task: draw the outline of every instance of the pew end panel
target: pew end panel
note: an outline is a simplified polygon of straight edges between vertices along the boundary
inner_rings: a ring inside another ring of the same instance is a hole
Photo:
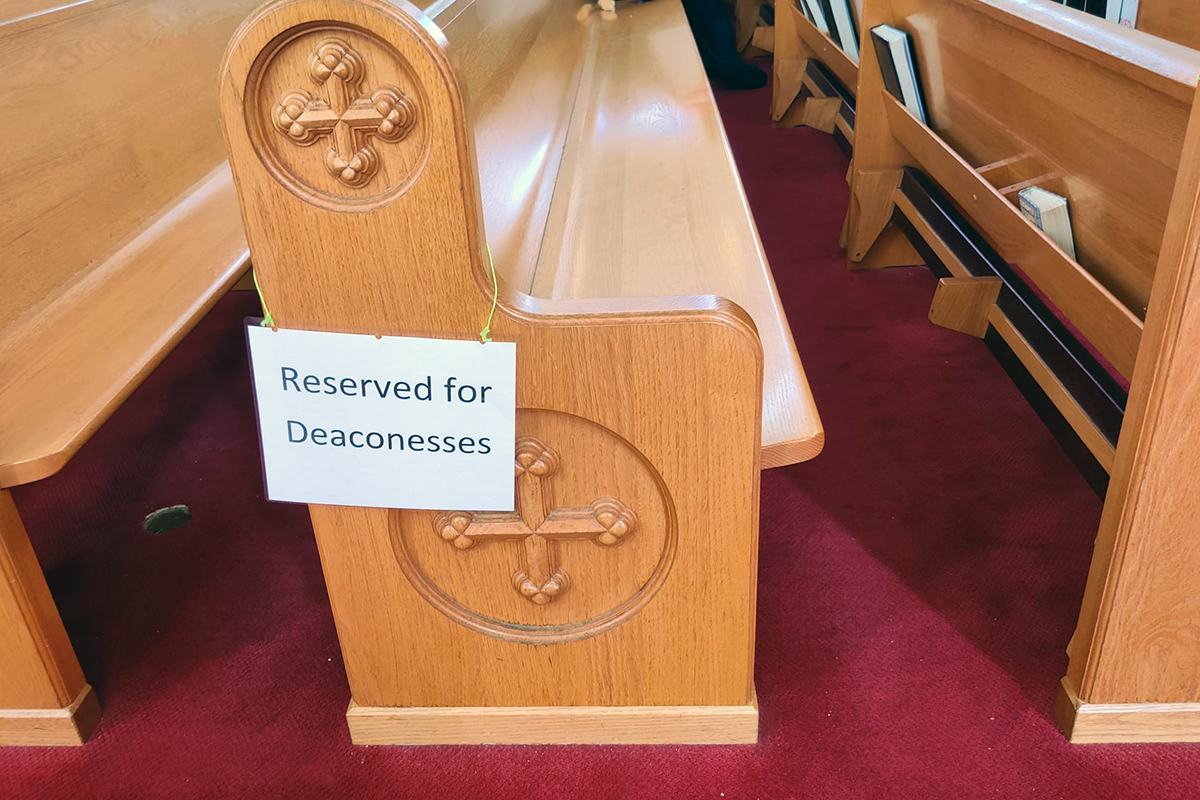
[[[1194,104],[1200,53],[1031,0],[868,0],[863,28],[887,23],[906,31],[912,40],[931,124],[926,126],[885,90],[873,47],[862,54],[847,242],[851,266],[905,234],[940,278],[966,282],[954,314],[947,314],[945,289],[931,313],[954,326],[967,309],[976,323],[983,278],[1003,283],[986,317],[985,340],[1107,501],[1058,712],[1071,741],[1194,740],[1200,721],[1195,664],[1200,662],[1194,630],[1197,551],[1185,538],[1181,512],[1196,494],[1196,472],[1173,461],[1160,431],[1170,429],[1183,441],[1179,403],[1187,403],[1175,354],[1189,351],[1192,332],[1182,311],[1191,275],[1198,138]],[[1015,201],[1019,190],[1032,184],[1068,196],[1078,261],[1070,257],[1019,213]]]
[[[484,219],[511,218],[521,228],[499,228],[501,270],[493,337],[518,343],[518,507],[526,517],[534,480],[545,505],[591,508],[618,520],[621,536],[607,546],[543,533],[532,543],[486,541],[488,520],[466,510],[433,512],[310,506],[353,699],[346,718],[357,743],[534,742],[745,742],[757,739],[757,709],[752,682],[759,470],[762,458],[764,348],[751,316],[730,301],[704,295],[604,297],[582,289],[571,296],[536,297],[522,290],[539,282],[543,260],[557,276],[560,251],[602,270],[587,250],[542,245],[540,255],[522,244],[531,236],[555,241],[553,218],[587,154],[576,114],[565,127],[553,121],[532,150],[519,141],[506,151],[496,119],[510,95],[493,93],[469,109],[462,88],[508,84],[510,93],[547,78],[578,113],[588,102],[536,71],[526,73],[496,41],[476,38],[500,6],[476,3],[444,32],[413,7],[369,0],[285,0],[263,7],[244,23],[231,42],[221,74],[222,117],[250,245],[267,302],[279,326],[333,331],[471,338],[487,316],[493,289],[485,254]],[[341,155],[332,139],[311,149],[296,147],[273,122],[293,91],[329,90],[311,66],[331,53],[331,71],[346,63],[364,92],[388,86],[408,101],[405,135],[358,142],[372,148],[366,172],[327,171],[324,161]],[[587,13],[568,4],[530,2],[505,9],[518,32],[573,19],[563,35],[592,35]],[[497,186],[481,185],[515,151],[535,155],[520,213],[500,214]],[[575,88],[600,49],[563,47],[564,68]],[[646,11],[684,23],[678,3],[649,4]],[[568,143],[559,163],[543,161],[557,140]],[[542,44],[516,38],[508,46],[524,51]],[[502,80],[490,73],[488,62],[507,64]],[[538,474],[527,471],[530,457],[548,466]],[[539,180],[560,188],[544,195]]]
[[[5,248],[0,299],[0,567],[9,589],[0,602],[0,744],[82,744],[95,725],[100,706],[82,674],[8,488],[48,477],[58,471],[246,269],[248,256],[234,189],[218,133],[212,76],[227,38],[252,4],[244,0],[189,5],[157,0],[112,3],[94,0],[59,6],[33,0],[0,24],[0,45],[19,56],[9,67],[0,107],[12,122],[5,130],[8,147],[19,155],[0,165],[0,238]]]

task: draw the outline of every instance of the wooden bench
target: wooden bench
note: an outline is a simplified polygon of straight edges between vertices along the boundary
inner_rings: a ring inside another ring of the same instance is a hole
[[[796,4],[801,0],[779,0],[775,8],[772,113],[773,122],[783,127],[807,126],[833,134],[847,156],[852,152],[855,138],[855,93],[857,89],[859,65],[812,22]],[[855,0],[853,6],[858,21],[862,20],[862,0]]]
[[[886,23],[905,30],[913,40],[932,126],[925,126],[885,90],[873,47],[863,50],[847,239],[851,265],[874,259],[872,266],[913,262],[886,255],[895,242],[909,239],[942,279],[929,314],[935,322],[983,337],[1092,481],[1108,494],[1078,628],[1069,646],[1070,664],[1060,697],[1059,720],[1073,741],[1200,740],[1200,540],[1194,536],[1194,507],[1200,494],[1193,378],[1200,328],[1188,314],[1195,304],[1196,206],[1200,185],[1200,128],[1194,107],[1200,53],[1066,9],[1027,0],[866,0],[863,29]],[[1031,184],[1068,196],[1078,261],[1071,258],[1018,212],[1015,196]]]
[[[0,24],[0,45],[12,55],[1,102],[10,157],[1,169],[0,236],[4,251],[0,275],[0,469],[0,744],[69,744],[84,741],[98,717],[98,707],[67,638],[8,488],[48,477],[60,469],[245,269],[248,255],[233,187],[219,134],[214,76],[227,37],[253,4],[242,0],[194,5],[165,0],[93,1],[57,7],[30,0],[5,10],[14,17]]]
[[[1200,5],[1190,0],[1140,0],[1137,12],[1136,28],[1149,34],[1196,49],[1200,49]]]
[[[581,507],[605,497],[637,515],[619,549],[550,541],[540,555],[525,555],[515,542],[456,549],[445,542],[476,529],[472,514],[310,506],[351,687],[350,730],[357,743],[754,741],[758,725],[752,678],[759,470],[816,456],[824,436],[679,0],[621,5],[610,15],[585,2],[486,0],[435,3],[416,18],[380,0],[293,0],[260,10],[238,30],[222,73],[222,111],[252,254],[268,307],[280,327],[392,335],[477,336],[493,300],[485,241],[500,277],[494,337],[518,342],[518,506],[532,535],[546,509],[528,507],[551,480],[556,503]],[[351,98],[383,89],[410,100],[402,140],[360,139],[377,171],[355,186],[324,168],[325,159],[344,158],[334,140],[303,150],[286,139],[306,131],[273,121],[294,91]],[[533,478],[519,459],[536,451],[553,467]],[[569,586],[544,579],[568,571]]]

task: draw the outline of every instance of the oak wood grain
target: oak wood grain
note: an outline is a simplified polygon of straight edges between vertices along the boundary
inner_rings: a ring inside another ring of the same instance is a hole
[[[88,740],[100,720],[100,705],[91,686],[85,684],[71,703],[63,708],[39,709],[25,709],[0,708],[0,746],[19,746],[36,747],[59,746],[80,746]]]
[[[152,0],[89,0],[60,6],[34,2],[10,4],[0,25],[0,46],[13,55],[0,99],[6,142],[13,156],[0,165],[0,242],[5,254],[0,270],[0,488],[48,477],[58,471],[245,269],[248,254],[229,170],[224,166],[212,79],[225,41],[251,3],[245,0],[190,5]],[[0,569],[6,579],[0,603],[0,744],[82,743],[94,725],[100,708],[83,677],[9,494],[0,489]]]
[[[918,121],[902,104],[889,94],[883,93],[881,97],[891,131],[911,156],[964,210],[1001,254],[1019,264],[1033,281],[1123,375],[1131,375],[1143,327],[1140,318],[1103,285],[1099,279],[1072,259],[1022,215],[1017,208],[984,179],[950,146]]]
[[[863,28],[887,22],[911,34],[921,67],[931,126],[925,126],[884,90],[874,52],[865,51],[860,75],[853,186],[863,186],[862,174],[916,165],[938,182],[1002,256],[1015,262],[1132,384],[1124,422],[1115,452],[996,306],[988,319],[1112,476],[1065,683],[1080,692],[1059,702],[1059,716],[1074,741],[1186,739],[1194,735],[1200,682],[1196,600],[1200,586],[1200,551],[1190,533],[1195,515],[1195,394],[1190,365],[1200,325],[1193,307],[1200,197],[1200,122],[1194,102],[1200,53],[1095,20],[1081,13],[1028,0],[867,0]],[[1018,215],[1011,197],[1024,185],[1040,185],[1069,196],[1079,262],[1072,261]],[[898,205],[940,258],[946,249],[899,196]],[[870,221],[857,197],[850,208],[848,237]],[[1047,83],[1034,77],[1052,72],[1064,79]],[[944,262],[957,275],[963,267],[950,257]]]
[[[651,3],[628,8],[619,25],[596,25],[584,59],[593,66],[582,73],[539,256],[528,292],[536,297],[567,299],[715,294],[739,304],[755,321],[764,352],[763,466],[779,466],[815,457],[823,445],[823,431],[796,346],[752,218],[714,100],[688,28],[677,25],[678,10],[673,3]],[[594,254],[606,263],[603,269],[581,268],[580,254]]]
[[[1200,742],[1200,703],[1084,703],[1079,697],[1070,679],[1063,678],[1056,701],[1056,716],[1061,729],[1070,741],[1076,744],[1162,742]]]
[[[558,540],[553,563],[503,540],[462,550],[446,545],[444,516],[434,513],[314,506],[310,508],[354,700],[361,706],[390,709],[594,706],[747,706],[752,697],[758,490],[763,448],[763,344],[747,311],[716,296],[633,297],[564,288],[619,278],[618,288],[671,279],[632,275],[634,263],[653,273],[657,256],[655,236],[691,253],[704,242],[698,226],[733,217],[717,230],[740,240],[727,246],[756,257],[749,265],[721,264],[768,277],[744,200],[677,218],[688,227],[636,227],[617,209],[594,207],[595,221],[580,214],[589,193],[637,207],[640,194],[693,184],[672,171],[691,168],[688,160],[670,161],[662,173],[625,170],[619,156],[636,157],[620,136],[597,140],[581,121],[602,103],[648,148],[654,139],[701,134],[690,143],[723,157],[703,170],[732,170],[723,134],[703,105],[711,102],[678,0],[620,9],[611,19],[584,3],[480,1],[437,9],[448,36],[410,7],[371,0],[284,0],[261,9],[240,27],[221,73],[222,116],[251,251],[269,305],[280,327],[471,338],[487,316],[492,290],[484,243],[490,240],[500,280],[493,334],[518,344],[518,433],[555,449],[554,505],[578,509],[598,498],[615,498],[637,513],[637,526],[617,548]],[[362,86],[389,85],[416,99],[418,119],[406,143],[373,142],[378,170],[354,191],[329,191],[320,154],[286,151],[286,166],[269,166],[259,153],[288,145],[269,125],[278,91],[311,84],[311,53],[329,36],[344,43]],[[513,571],[536,563],[562,566],[570,576],[545,603],[531,602]],[[638,76],[599,59],[640,52],[654,57]],[[609,168],[585,183],[588,149]],[[564,225],[577,219],[590,238],[570,244]],[[622,75],[661,87],[640,93],[619,85]],[[548,274],[561,279],[537,298],[531,288]],[[725,176],[712,191],[740,190],[735,177]],[[636,39],[663,43],[659,56]],[[535,50],[552,61],[526,61]],[[575,270],[560,270],[569,251]],[[547,99],[533,111],[528,97]]]
[[[1137,12],[1136,28],[1149,34],[1195,49],[1200,49],[1200,5],[1187,0],[1140,0]]]
[[[1143,347],[1139,353],[1078,626],[1071,643],[1068,676],[1086,704],[1200,703],[1200,543],[1193,534],[1197,508],[1195,450],[1198,445],[1196,372],[1193,366],[1200,340],[1196,286],[1200,278],[1200,233],[1195,222],[1200,216],[1200,107],[1194,107],[1158,268]]]
[[[929,311],[929,318],[934,324],[981,338],[985,335],[988,325],[988,312],[995,303],[1003,284],[998,277],[968,278],[940,278]]]
[[[0,672],[0,709],[58,709],[68,706],[84,687],[85,681],[10,493],[0,489],[0,637],[4,645],[2,668]]]
[[[485,708],[370,708],[351,703],[347,716],[353,743],[363,745],[451,744],[753,744],[758,741],[758,697],[752,696],[751,702],[738,706],[535,707]]]

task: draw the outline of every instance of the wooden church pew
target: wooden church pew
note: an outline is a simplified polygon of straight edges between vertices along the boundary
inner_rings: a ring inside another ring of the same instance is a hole
[[[912,37],[931,126],[925,126],[885,90],[873,48],[866,48],[861,66],[847,246],[852,266],[914,263],[895,243],[909,237],[928,265],[943,277],[930,312],[935,322],[983,336],[1096,486],[1107,487],[1107,501],[1059,707],[1059,721],[1073,741],[1196,740],[1200,735],[1200,546],[1192,534],[1200,477],[1193,454],[1200,434],[1185,413],[1195,401],[1191,366],[1200,328],[1189,316],[1197,244],[1192,237],[1200,175],[1200,128],[1194,108],[1200,53],[1036,0],[867,0],[863,29],[887,22]],[[1033,184],[1069,197],[1077,262],[1022,217],[1015,204],[1017,191]]]
[[[1140,0],[1137,12],[1136,26],[1137,30],[1195,49],[1200,49],[1200,5],[1192,0]]]
[[[779,0],[776,7],[774,41],[772,119],[778,125],[788,127],[803,125],[831,133],[848,155],[852,152],[855,138],[855,94],[857,90],[859,65],[844,52],[805,15],[797,5],[798,0]],[[862,18],[862,1],[854,0],[853,6],[859,22]]]
[[[10,18],[0,23],[0,45],[11,54],[0,105],[9,157],[0,168],[0,241],[5,255],[0,265],[0,483],[0,744],[77,744],[88,738],[100,708],[80,669],[8,489],[55,474],[246,268],[248,255],[233,186],[219,134],[214,76],[227,38],[254,3],[240,0],[187,5],[168,0],[92,1],[54,7],[41,0],[29,0],[5,9]]]
[[[280,328],[475,338],[493,300],[485,241],[499,273],[499,307],[491,332],[518,345],[518,441],[556,452],[555,501],[580,504],[608,495],[637,513],[636,527],[617,550],[563,541],[557,556],[570,575],[570,587],[537,606],[512,588],[519,547],[499,544],[456,550],[442,541],[446,518],[428,512],[310,506],[353,696],[348,715],[352,739],[360,743],[537,742],[747,742],[758,737],[752,675],[759,470],[816,456],[824,436],[679,0],[623,5],[608,15],[579,0],[479,0],[432,4],[427,21],[375,0],[293,0],[256,13],[238,30],[221,76],[223,117],[252,253],[268,307]],[[401,142],[377,142],[381,170],[360,191],[389,201],[352,215],[338,211],[355,193],[324,173],[319,158],[303,160],[260,121],[286,86],[318,90],[302,66],[313,53],[334,46],[353,51],[364,89],[387,82],[416,100],[411,132]],[[263,166],[255,142],[290,159],[282,177]],[[355,292],[324,292],[331,285],[357,287]],[[320,187],[319,205],[305,186]],[[433,134],[422,120],[441,121]]]

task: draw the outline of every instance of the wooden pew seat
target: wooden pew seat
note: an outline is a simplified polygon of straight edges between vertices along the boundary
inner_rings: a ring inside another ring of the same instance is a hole
[[[248,254],[228,166],[222,165],[177,203],[128,239],[108,258],[80,273],[34,309],[0,330],[0,488],[43,479],[57,472],[237,279],[247,266]]]
[[[214,77],[225,41],[255,0],[182,4],[169,0],[90,0],[57,6],[44,0],[24,0],[0,13],[0,47],[19,56],[10,63],[0,101],[0,117],[11,157],[0,164],[0,247],[0,555],[0,745],[81,744],[98,721],[99,705],[80,668],[9,489],[56,473],[247,268],[248,252],[236,195],[219,134]]]
[[[565,144],[556,171],[526,167],[524,174],[538,173],[552,187],[537,256],[525,265],[494,244],[510,234],[485,187],[484,211],[499,269],[533,297],[558,300],[713,295],[730,299],[747,311],[756,324],[764,351],[763,468],[806,461],[821,452],[824,437],[816,407],[752,217],[708,82],[677,0],[620,7],[619,18],[594,20],[571,68],[578,73],[555,122]],[[485,108],[477,121],[477,144],[485,181],[490,159],[513,161],[513,149],[492,140]]]

